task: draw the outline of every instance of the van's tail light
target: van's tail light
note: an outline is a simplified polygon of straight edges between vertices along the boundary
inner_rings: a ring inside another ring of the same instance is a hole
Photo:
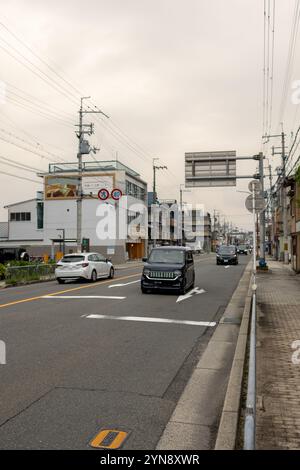
[[[82,263],[82,267],[88,267],[89,265],[89,263]]]

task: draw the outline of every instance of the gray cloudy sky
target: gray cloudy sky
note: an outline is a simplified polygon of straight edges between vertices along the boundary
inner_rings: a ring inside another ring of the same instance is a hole
[[[158,191],[161,198],[179,198],[179,184],[184,182],[184,151],[228,150],[235,149],[239,155],[251,155],[261,150],[263,41],[263,0],[93,0],[79,1],[11,0],[2,5],[2,22],[69,82],[62,82],[0,25],[0,79],[7,84],[7,101],[0,105],[0,137],[30,148],[28,143],[39,142],[48,153],[43,154],[53,160],[51,153],[70,161],[76,161],[77,140],[71,126],[76,123],[80,94],[70,87],[70,83],[80,91],[92,96],[93,102],[106,112],[117,125],[145,150],[141,157],[110,134],[111,123],[96,121],[96,132],[92,140],[101,150],[96,157],[102,160],[114,158],[117,150],[119,160],[136,169],[152,186],[151,157],[160,157],[160,163],[168,166],[169,170],[158,174]],[[245,195],[235,191],[247,188],[247,181],[243,180],[233,189],[201,189],[185,194],[185,201],[204,203],[207,211],[218,210],[239,226],[251,228],[251,219],[244,207]],[[274,85],[274,131],[277,131],[278,110],[283,83],[294,4],[294,0],[276,0]],[[6,212],[1,206],[17,201],[34,197],[36,190],[42,188],[37,184],[0,174],[0,220],[6,220]],[[0,140],[0,155],[42,169],[47,169],[48,160]],[[69,98],[60,93],[17,61],[11,55],[16,57],[30,68],[29,60],[48,75],[57,81]],[[39,112],[45,112],[64,118],[68,122],[57,122],[23,108],[20,104],[30,105],[30,101],[21,101],[24,92],[38,100]],[[242,174],[256,172],[253,162],[238,164],[238,171]],[[293,120],[293,105],[288,104],[285,117],[288,131]],[[1,159],[0,170],[16,174],[17,170],[5,165]],[[35,179],[35,174],[21,171],[17,174]],[[295,63],[294,78],[300,77],[299,64]],[[275,158],[273,162],[274,170],[280,159]]]

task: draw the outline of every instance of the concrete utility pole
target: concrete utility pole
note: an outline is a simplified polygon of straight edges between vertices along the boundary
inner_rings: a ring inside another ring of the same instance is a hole
[[[155,161],[160,159],[158,158],[153,158],[153,204],[157,205],[156,186],[156,170],[165,169],[167,169],[167,166],[160,166],[155,164]],[[153,247],[157,246],[156,245],[156,228],[155,224],[157,215],[156,211],[152,210],[152,221],[151,219],[152,229],[154,234],[153,241]]]
[[[286,171],[286,166],[285,143],[285,135],[283,131],[282,131],[281,135],[282,149],[282,176],[283,180],[281,188],[282,199],[283,213],[283,224],[284,258],[284,263],[288,265],[289,259],[288,245],[287,228],[287,216],[286,193],[285,183]]]
[[[289,260],[288,244],[287,223],[287,216],[286,193],[285,185],[286,169],[286,165],[285,142],[285,135],[283,130],[281,133],[282,134],[265,136],[266,138],[275,137],[281,137],[281,152],[274,152],[275,146],[272,150],[272,155],[280,154],[282,159],[282,174],[281,172],[282,180],[281,189],[280,194],[281,192],[282,211],[283,231],[283,250],[284,260],[283,258],[284,263],[288,264]]]
[[[184,244],[184,239],[183,241],[184,235],[183,237],[184,229],[183,211],[183,197],[182,199],[183,192],[192,192],[189,190],[183,189],[181,188],[185,186],[184,184],[180,184],[180,212],[181,222],[180,220],[181,226],[181,236],[180,245],[183,246]]]
[[[270,205],[269,210],[270,208],[269,215],[269,219],[271,227],[270,239],[271,241],[270,253],[269,254],[274,256],[274,247],[273,243],[274,237],[274,210],[273,198],[272,189],[273,185],[272,178],[272,168],[270,164],[269,165],[268,167],[269,171],[269,175],[270,193]]]
[[[160,166],[155,164],[155,161],[160,159],[158,158],[153,158],[153,201],[155,205],[157,203],[156,190],[156,170],[165,169],[167,169],[167,166]]]
[[[260,256],[261,264],[265,265],[265,251],[266,253],[265,246],[266,231],[265,220],[265,209],[261,211],[260,216]],[[261,191],[261,196],[264,200],[264,157],[262,152],[260,153],[259,154],[259,171],[260,177]]]
[[[82,236],[82,201],[83,197],[82,182],[83,165],[82,160],[82,155],[91,153],[91,151],[95,153],[100,149],[91,148],[86,140],[84,140],[84,134],[92,135],[94,131],[93,128],[93,124],[83,124],[83,114],[94,113],[92,114],[98,113],[103,115],[108,118],[108,116],[100,110],[96,108],[95,110],[90,109],[85,111],[83,108],[83,100],[91,98],[89,97],[82,97],[81,100],[79,114],[79,118],[78,133],[76,133],[79,140],[77,159],[78,157],[78,184],[77,207],[77,251],[80,252],[81,250]],[[87,126],[88,130],[84,130]]]

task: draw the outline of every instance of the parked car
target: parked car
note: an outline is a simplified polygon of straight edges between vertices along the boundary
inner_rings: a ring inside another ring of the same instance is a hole
[[[239,254],[243,254],[248,255],[249,251],[249,250],[247,246],[248,245],[246,245],[242,244],[244,245],[239,245],[238,248],[238,252]]]
[[[238,256],[237,247],[234,245],[223,245],[219,247],[219,250],[216,256],[216,263],[217,265],[224,264],[233,264],[237,265],[238,263]]]
[[[189,288],[194,287],[195,277],[194,263],[192,250],[188,247],[176,246],[171,247],[159,247],[153,248],[148,259],[144,258],[143,260],[145,263],[141,279],[141,289],[143,293],[160,290],[168,290],[177,291],[181,294],[185,294]]]
[[[55,276],[59,284],[62,283],[69,279],[78,279],[80,278],[89,280],[93,282],[100,278],[114,278],[114,267],[110,260],[98,253],[75,253],[66,255],[58,262],[55,271]]]

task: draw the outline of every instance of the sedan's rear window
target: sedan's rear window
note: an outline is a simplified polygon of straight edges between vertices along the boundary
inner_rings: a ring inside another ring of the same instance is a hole
[[[66,263],[73,263],[80,262],[84,261],[85,257],[83,256],[78,255],[74,255],[72,256],[66,256],[62,258],[61,262]]]
[[[235,254],[235,248],[230,246],[221,246],[219,250],[219,253],[222,254]]]

